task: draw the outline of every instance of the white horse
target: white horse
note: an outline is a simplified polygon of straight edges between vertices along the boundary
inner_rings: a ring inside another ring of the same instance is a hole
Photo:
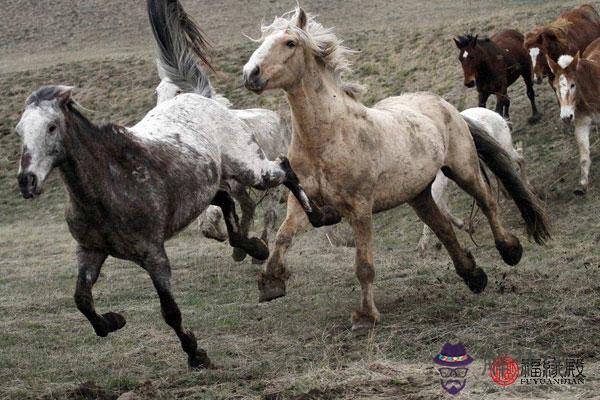
[[[515,148],[513,145],[511,131],[508,122],[499,114],[494,111],[480,107],[476,107],[462,111],[461,115],[479,123],[490,136],[496,140],[507,153],[511,159],[519,168],[522,180],[529,185],[529,180],[525,171],[525,164],[523,156],[523,148],[521,144]],[[465,230],[469,232],[473,229],[471,220],[467,223],[462,219],[455,216],[451,213],[448,203],[448,193],[446,189],[450,181],[440,169],[432,185],[432,195],[440,210],[446,214],[457,228]],[[421,252],[425,251],[433,232],[426,224],[424,224],[421,238],[418,244],[418,248]]]
[[[195,47],[194,43],[202,44],[203,40],[200,32],[193,21],[188,17],[179,1],[148,0],[148,11],[152,28],[158,47],[159,57],[157,61],[158,70],[161,81],[156,90],[158,105],[183,93],[195,93],[218,101],[227,107],[232,105],[226,98],[215,93],[207,75],[197,61],[204,58],[200,46]],[[251,130],[257,143],[261,147],[268,159],[274,159],[287,152],[291,137],[290,129],[277,112],[264,109],[256,109],[236,110],[232,109],[231,113],[244,122]],[[255,211],[259,201],[252,199],[246,186],[241,186],[234,181],[229,184],[231,193],[241,206],[242,214],[240,223],[243,234],[247,234],[253,222]],[[204,236],[221,241],[228,240],[220,208],[211,205],[199,219],[200,229]],[[264,214],[261,238],[267,243],[269,234],[274,229],[277,218],[277,205],[282,197],[282,188],[269,189],[264,198]],[[241,249],[235,248],[233,254],[234,261],[242,261],[246,255]],[[254,259],[255,264],[261,262]]]

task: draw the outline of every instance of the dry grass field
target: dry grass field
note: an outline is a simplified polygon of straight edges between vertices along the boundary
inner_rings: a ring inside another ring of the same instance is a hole
[[[511,87],[514,138],[524,143],[530,177],[547,204],[552,218],[554,239],[546,248],[524,241],[525,255],[519,267],[506,267],[495,250],[489,230],[481,218],[475,235],[477,248],[464,233],[460,234],[490,278],[484,294],[472,295],[455,273],[446,252],[432,248],[422,257],[415,249],[422,227],[408,206],[376,216],[376,299],[383,321],[369,335],[357,336],[350,331],[350,312],[358,301],[359,289],[353,271],[354,249],[331,246],[323,232],[310,231],[298,237],[287,261],[293,273],[286,298],[259,305],[256,278],[259,268],[249,262],[233,263],[228,246],[202,239],[195,224],[167,244],[173,268],[173,288],[186,322],[218,367],[207,371],[188,371],[176,337],[161,318],[157,296],[146,273],[131,263],[109,259],[94,290],[98,310],[122,312],[127,319],[126,328],[100,339],[72,302],[75,283],[74,245],[63,218],[65,195],[57,176],[52,177],[43,196],[33,202],[20,199],[15,179],[20,148],[12,132],[28,94],[42,84],[61,83],[78,86],[77,97],[93,120],[134,124],[153,106],[157,77],[153,62],[153,45],[142,0],[5,0],[0,9],[0,322],[0,399],[115,399],[126,392],[125,399],[446,399],[431,360],[445,342],[463,342],[476,360],[461,399],[565,399],[600,398],[600,153],[596,132],[592,136],[592,185],[587,197],[577,198],[571,193],[578,180],[577,152],[571,130],[563,127],[553,93],[546,83],[536,87],[544,117],[539,125],[528,126],[529,106],[522,81]],[[550,19],[575,1],[473,1],[305,0],[301,3],[327,26],[335,26],[347,45],[359,51],[352,78],[366,85],[365,104],[407,91],[431,90],[461,109],[476,105],[476,92],[464,88],[452,36],[471,30],[484,35],[509,26],[521,30]],[[241,68],[256,46],[240,34],[258,35],[258,24],[295,6],[292,0],[182,0],[212,40],[218,73],[213,84],[239,108],[261,106],[288,113],[282,94],[252,95],[241,86]],[[502,390],[483,373],[484,354],[583,358],[586,385],[514,385]],[[515,207],[502,199],[504,220],[523,237],[523,229]],[[466,197],[453,189],[452,208],[466,217],[472,205]],[[350,230],[343,225],[335,229],[343,236]]]

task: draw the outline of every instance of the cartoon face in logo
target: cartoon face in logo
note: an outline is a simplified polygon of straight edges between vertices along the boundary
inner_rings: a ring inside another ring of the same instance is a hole
[[[440,380],[442,388],[452,395],[456,395],[462,391],[466,384],[466,379],[468,372],[467,366],[473,362],[473,358],[467,354],[465,347],[462,343],[454,344],[446,343],[443,347],[439,354],[434,357],[433,362],[439,365],[438,370],[440,376]]]

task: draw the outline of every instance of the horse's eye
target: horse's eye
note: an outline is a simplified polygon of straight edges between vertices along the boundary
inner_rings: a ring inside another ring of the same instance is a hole
[[[293,48],[297,45],[296,44],[293,40],[290,40],[286,43],[287,47],[292,48]]]
[[[55,132],[57,127],[55,127],[57,126],[53,124],[49,126],[48,130],[50,133],[54,133]]]
[[[181,90],[179,90],[176,92],[176,96],[177,96],[183,93]]]
[[[575,89],[575,84],[571,84],[571,89]]]

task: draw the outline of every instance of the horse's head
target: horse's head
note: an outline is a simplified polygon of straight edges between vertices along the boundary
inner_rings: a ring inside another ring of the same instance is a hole
[[[244,81],[246,88],[256,93],[260,93],[265,90],[279,88],[286,89],[291,87],[304,76],[306,55],[310,50],[307,31],[308,17],[303,9],[297,8],[294,15],[289,19],[282,17],[275,18],[273,24],[267,27],[262,27],[261,45],[253,54],[244,67],[243,71]]]
[[[18,182],[21,193],[25,198],[33,198],[41,193],[44,182],[54,167],[64,161],[65,157],[63,142],[65,127],[64,109],[72,102],[71,97],[73,88],[64,86],[45,86],[36,91],[27,99],[25,109],[20,120],[15,129],[22,143],[22,151],[18,175]]]
[[[453,39],[459,51],[459,60],[462,66],[464,74],[464,82],[465,86],[471,88],[476,85],[476,71],[481,62],[483,55],[477,44],[478,36],[473,36],[469,34],[468,35],[460,36]]]
[[[575,119],[577,84],[576,76],[580,60],[579,52],[575,57],[564,55],[558,58],[558,62],[554,62],[549,56],[547,59],[549,66],[555,76],[553,83],[553,87],[559,102],[560,108],[560,118],[566,123],[570,123]]]
[[[157,101],[157,105],[158,105],[166,101],[174,98],[179,95],[183,93],[183,90],[168,78],[163,78],[159,84],[156,89]]]
[[[541,28],[536,28],[525,34],[524,47],[529,55],[531,60],[533,80],[537,84],[541,84],[544,77],[548,75],[549,70],[544,51],[544,40]]]

